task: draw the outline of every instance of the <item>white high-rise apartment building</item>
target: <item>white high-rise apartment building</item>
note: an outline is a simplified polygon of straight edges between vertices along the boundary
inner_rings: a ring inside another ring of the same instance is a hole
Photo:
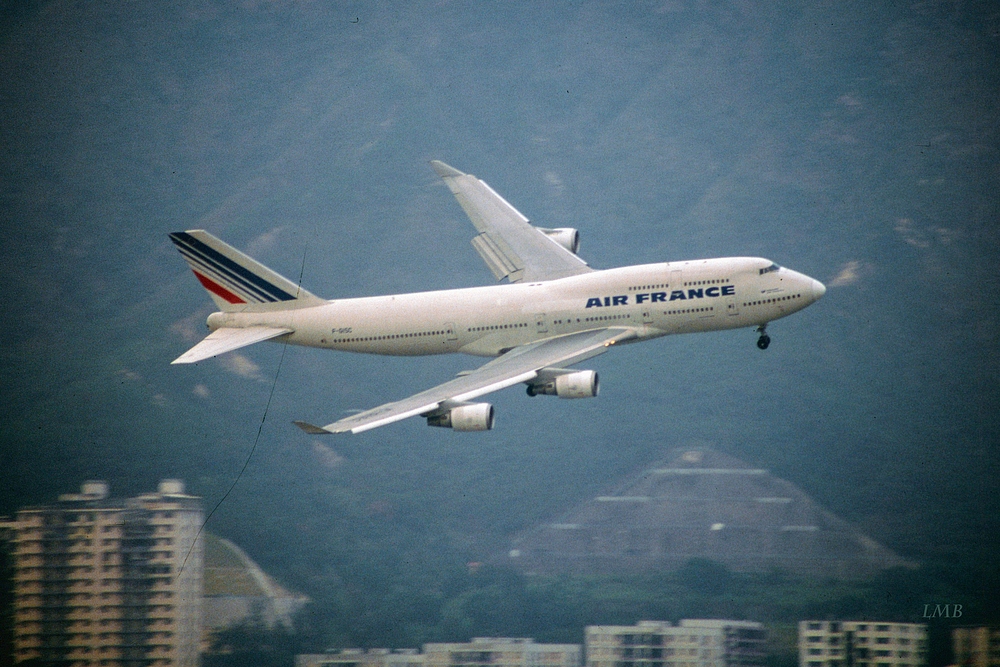
[[[7,526],[11,537],[14,572],[14,663],[35,659],[80,667],[102,666],[193,667],[199,664],[203,567],[202,543],[197,537],[204,518],[199,498],[185,495],[182,481],[164,480],[156,492],[125,499],[111,499],[105,482],[85,482],[80,493],[63,495],[52,505],[22,508]]]
[[[908,623],[890,623],[874,621],[822,621],[808,620],[799,622],[798,631],[799,667],[921,667],[927,663],[927,625]]]

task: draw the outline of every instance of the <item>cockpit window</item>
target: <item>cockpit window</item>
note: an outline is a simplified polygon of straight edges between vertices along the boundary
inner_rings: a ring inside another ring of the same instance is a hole
[[[762,275],[767,273],[779,271],[781,267],[775,263],[772,263],[769,267],[765,268],[759,269],[759,274]]]

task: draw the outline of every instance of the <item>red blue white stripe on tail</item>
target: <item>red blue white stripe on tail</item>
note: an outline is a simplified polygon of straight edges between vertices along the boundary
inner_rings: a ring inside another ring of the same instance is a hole
[[[219,307],[224,311],[239,310],[251,306],[305,300],[310,301],[318,299],[295,284],[203,230],[170,233],[170,238],[187,262],[197,278]]]

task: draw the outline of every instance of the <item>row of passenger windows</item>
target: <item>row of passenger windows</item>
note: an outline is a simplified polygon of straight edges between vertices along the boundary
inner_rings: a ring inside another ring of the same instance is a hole
[[[728,278],[718,279],[691,281],[684,282],[683,286],[687,287],[688,286],[709,285],[730,283],[732,281]],[[658,284],[635,286],[631,286],[627,288],[629,292],[657,289],[665,289],[671,286],[667,283]]]
[[[780,297],[774,298],[748,302],[744,302],[743,305],[745,307],[765,304],[772,303],[794,299],[801,298],[801,294],[796,294]]]
[[[707,312],[714,311],[714,307],[705,307],[701,308],[697,308],[677,310],[665,311],[664,312],[665,315],[672,315],[692,313],[701,312]]]
[[[351,338],[335,339],[333,343],[349,343],[401,339],[439,335],[443,335],[451,331],[440,331],[420,332],[401,334]]]
[[[694,281],[684,282],[684,286],[692,286],[703,285],[720,284],[732,282],[727,278],[725,279],[708,280]]]
[[[526,327],[529,325],[525,323],[518,323],[516,324],[507,324],[478,327],[469,328],[468,331],[473,332],[495,330],[509,329]]]
[[[605,321],[610,320],[625,319],[630,317],[631,314],[623,313],[621,314],[611,315],[585,318],[585,321],[589,322],[594,321]]]

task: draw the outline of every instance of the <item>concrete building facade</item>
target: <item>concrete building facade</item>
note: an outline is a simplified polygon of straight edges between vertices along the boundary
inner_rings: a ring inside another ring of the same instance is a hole
[[[164,480],[156,492],[125,499],[111,499],[105,482],[85,482],[80,493],[63,495],[52,505],[23,508],[7,526],[11,538],[14,570],[14,638],[13,655],[15,663],[32,659],[81,667],[99,666],[194,667],[199,663],[198,649],[201,629],[202,549],[198,534],[204,519],[199,498],[185,495],[182,481]]]
[[[416,649],[370,649],[348,648],[344,649],[331,650],[321,654],[301,654],[296,656],[295,667],[424,667],[425,663],[424,656]]]
[[[470,642],[458,643],[432,643],[424,644],[422,653],[416,649],[364,649],[352,648],[332,650],[322,654],[305,654],[296,656],[296,667],[582,667],[582,647],[577,644],[538,644],[529,638],[473,638]]]
[[[994,626],[969,626],[967,627],[957,627],[952,629],[953,663],[965,667],[1000,667],[1000,627]]]
[[[755,667],[764,664],[766,657],[766,632],[763,625],[757,622],[725,620],[682,620],[677,627],[666,621],[641,621],[635,626],[587,626],[585,631],[586,667]]]
[[[799,667],[922,667],[927,662],[927,629],[925,624],[899,623],[889,623],[874,621],[825,621],[808,620],[799,622],[798,633]]]
[[[423,648],[425,667],[579,667],[582,663],[582,647],[578,644],[538,644],[528,638],[474,638],[468,643],[427,643]]]

